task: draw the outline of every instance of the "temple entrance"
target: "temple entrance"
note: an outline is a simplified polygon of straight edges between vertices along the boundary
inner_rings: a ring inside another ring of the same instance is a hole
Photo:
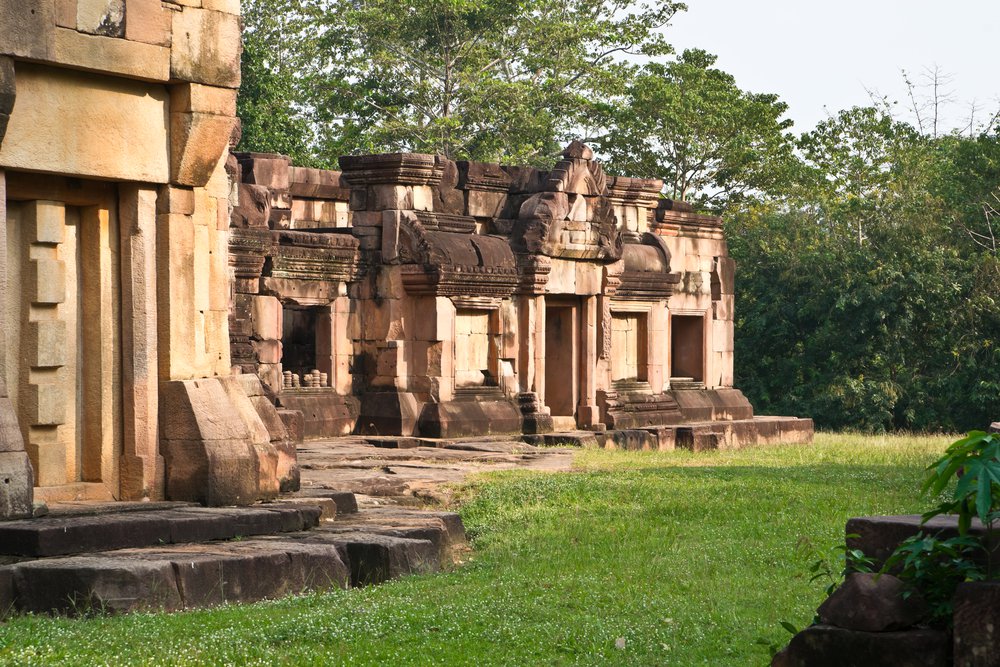
[[[701,315],[681,315],[673,314],[670,321],[670,366],[671,385],[675,388],[693,388],[689,385],[704,385],[705,372],[704,368],[705,324],[705,317]]]
[[[35,473],[36,497],[42,500],[77,499],[111,499],[117,497],[122,421],[119,238],[116,201],[113,189],[99,185],[88,197],[84,187],[69,201],[33,199],[30,190],[19,200],[18,177],[9,174],[7,218],[0,240],[0,274],[4,283],[5,329],[0,364]]]
[[[562,302],[547,298],[546,310],[545,347],[545,391],[544,402],[550,409],[556,430],[576,429],[576,407],[579,402],[579,358],[579,306],[577,300],[569,300]]]

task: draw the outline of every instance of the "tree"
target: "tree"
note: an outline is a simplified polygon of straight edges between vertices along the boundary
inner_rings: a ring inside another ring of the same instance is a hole
[[[772,194],[782,191],[795,166],[793,137],[785,131],[793,125],[791,120],[782,118],[788,107],[776,95],[748,93],[740,89],[731,75],[713,67],[717,57],[700,50],[688,50],[668,63],[650,62],[638,71],[621,97],[605,108],[607,129],[598,141],[601,151],[610,157],[611,168],[620,173],[644,177],[665,178],[667,195],[679,200],[689,200],[701,207],[719,211],[748,197]]]
[[[630,69],[622,63],[622,56],[659,56],[671,51],[660,31],[683,5],[670,0],[640,5],[622,0],[310,0],[309,13],[311,28],[317,35],[305,79],[322,155],[398,150],[438,152],[453,158],[535,163],[549,161],[563,141],[587,124],[594,100],[621,86]]]
[[[313,152],[311,121],[302,105],[304,95],[300,73],[308,37],[300,4],[296,1],[253,0],[243,3],[243,51],[241,65],[242,82],[237,101],[237,112],[242,124],[241,150],[281,153],[291,156],[296,163],[305,166],[333,166],[335,161],[321,159]]]
[[[883,108],[860,108],[843,111],[800,139],[804,178],[790,185],[781,200],[760,215],[747,214],[729,223],[730,249],[739,266],[736,349],[737,382],[760,411],[811,415],[821,427],[934,430],[979,428],[1000,413],[1000,303],[1000,263],[995,253],[972,242],[965,228],[983,213],[974,205],[1000,186],[1000,138],[994,131],[971,138],[954,134],[935,138],[888,116]]]

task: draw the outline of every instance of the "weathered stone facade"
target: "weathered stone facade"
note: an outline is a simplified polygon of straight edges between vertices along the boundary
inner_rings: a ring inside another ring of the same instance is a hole
[[[670,429],[661,440],[696,448],[811,439],[809,420],[755,419],[750,404],[733,385],[733,261],[729,258],[720,218],[693,213],[689,206],[660,197],[662,181],[607,176],[587,146],[575,141],[551,170],[462,161],[421,154],[390,154],[341,157],[342,172],[295,168],[281,155],[237,154],[230,167],[238,177],[239,204],[232,215],[230,262],[237,272],[230,332],[233,363],[244,373],[256,373],[282,407],[303,412],[307,436],[360,434],[441,437],[588,430]]]
[[[240,51],[239,2],[232,0],[175,3],[156,0],[26,0],[0,5],[0,291],[3,295],[0,334],[0,479],[9,480],[0,490],[0,516],[30,515],[32,490],[38,500],[177,498],[243,504],[277,492],[277,453],[271,440],[284,443],[284,432],[260,434],[262,417],[241,410],[222,380],[231,374],[228,322],[231,284],[228,256],[231,185],[224,165],[234,127]]]
[[[0,517],[28,516],[33,501],[167,499],[244,505],[297,487],[296,438],[351,433],[440,437],[562,431],[647,429],[658,441],[696,448],[811,438],[809,420],[759,420],[733,384],[733,276],[720,221],[659,197],[660,181],[606,176],[588,147],[574,142],[551,171],[450,160],[434,155],[394,154],[342,158],[343,172],[296,168],[284,156],[228,153],[238,134],[239,4],[236,0],[27,0],[0,5],[0,505]]]

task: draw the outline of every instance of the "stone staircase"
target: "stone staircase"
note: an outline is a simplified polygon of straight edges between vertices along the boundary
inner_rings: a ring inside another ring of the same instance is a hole
[[[359,509],[354,494],[331,491],[244,508],[207,508],[184,503],[117,503],[100,505],[75,503],[54,506],[49,516],[0,523],[0,617],[11,612],[79,614],[146,610],[169,611],[272,599],[307,591],[375,584],[407,574],[436,572],[466,546],[464,528],[458,514],[389,506]]]

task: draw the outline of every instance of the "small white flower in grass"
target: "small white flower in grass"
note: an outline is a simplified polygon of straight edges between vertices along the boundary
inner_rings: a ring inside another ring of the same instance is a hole
[[[626,645],[626,641],[624,637],[618,637],[615,641],[615,645],[616,649],[620,650],[624,650]]]

